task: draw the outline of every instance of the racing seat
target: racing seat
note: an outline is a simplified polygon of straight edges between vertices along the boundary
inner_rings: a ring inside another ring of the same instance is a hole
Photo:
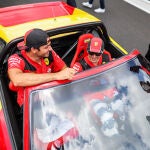
[[[107,62],[111,61],[112,59],[110,52],[108,52],[108,51],[104,49],[103,56],[106,55],[107,55],[108,59],[107,57]]]
[[[75,62],[79,61],[83,58],[88,54],[87,51],[88,43],[90,39],[94,37],[94,35],[90,33],[85,33],[87,34],[84,34],[79,37],[76,51],[71,63],[70,67],[74,67],[72,66],[76,63]]]

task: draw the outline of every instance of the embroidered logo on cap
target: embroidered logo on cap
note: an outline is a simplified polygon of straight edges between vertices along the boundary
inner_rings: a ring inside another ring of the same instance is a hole
[[[98,46],[98,42],[94,42],[94,46]]]

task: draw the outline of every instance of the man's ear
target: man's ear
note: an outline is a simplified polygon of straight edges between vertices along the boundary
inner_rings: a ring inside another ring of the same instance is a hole
[[[35,47],[31,47],[31,52],[35,54],[36,53],[38,49],[34,48]]]

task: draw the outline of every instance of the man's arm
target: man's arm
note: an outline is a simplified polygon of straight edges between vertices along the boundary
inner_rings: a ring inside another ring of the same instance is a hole
[[[26,73],[22,72],[22,70],[15,68],[13,68],[8,70],[8,74],[10,79],[16,87],[19,86],[25,87],[26,86],[31,86],[40,84],[48,82],[55,80],[64,80],[66,79],[71,80],[73,77],[75,73],[75,70],[73,68],[69,68],[67,67],[60,71],[55,73],[44,73],[40,74],[36,73]]]

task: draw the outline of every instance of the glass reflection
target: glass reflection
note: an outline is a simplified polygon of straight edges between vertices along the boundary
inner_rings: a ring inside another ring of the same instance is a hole
[[[119,150],[150,150],[150,125],[148,119],[147,119],[150,113],[150,102],[149,87],[143,88],[141,82],[150,84],[150,77],[144,70],[132,71],[136,68],[133,66],[139,66],[140,62],[136,59],[100,74],[95,75],[87,78],[64,85],[47,89],[39,90],[32,93],[30,102],[31,104],[31,126],[32,148],[35,149],[53,149],[82,150],[90,149],[91,150],[99,149],[108,150],[112,149]]]

